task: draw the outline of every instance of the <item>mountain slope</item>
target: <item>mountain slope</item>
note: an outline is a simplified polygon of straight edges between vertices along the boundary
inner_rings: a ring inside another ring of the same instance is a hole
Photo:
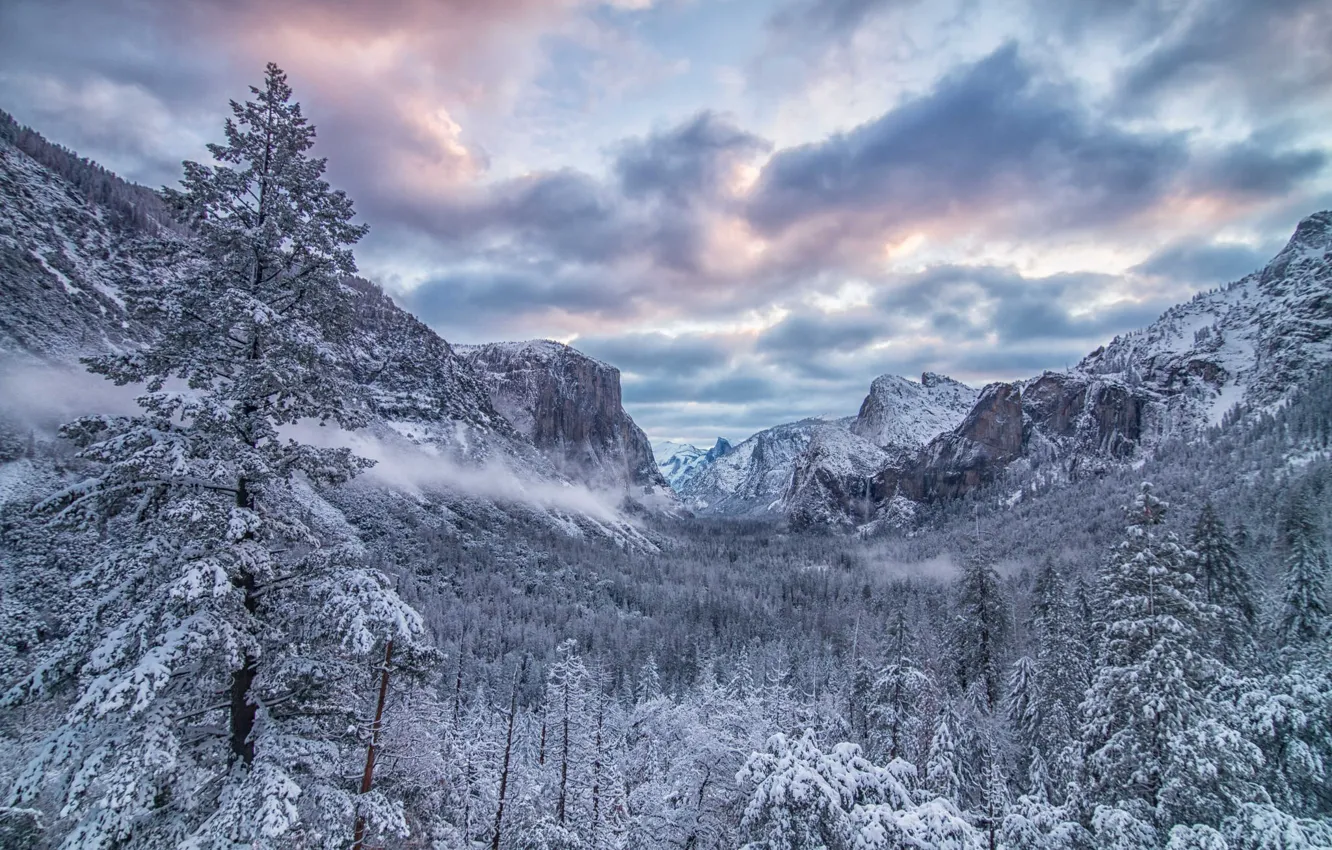
[[[647,437],[622,408],[619,370],[554,341],[530,341],[518,343],[497,343],[459,347],[459,351],[477,371],[496,409],[569,477],[599,489],[621,492],[637,501],[660,499],[672,501],[670,487],[659,471]]]
[[[619,522],[606,514],[606,504],[618,504],[632,481],[640,503],[655,504],[641,492],[645,486],[665,490],[645,437],[620,406],[617,372],[606,384],[606,404],[588,410],[588,430],[622,435],[598,455],[605,468],[621,466],[619,475],[582,475],[536,431],[526,434],[492,404],[489,376],[367,280],[350,278],[355,311],[347,366],[369,390],[374,415],[368,428],[349,436],[322,429],[310,440],[348,443],[380,463],[357,489],[376,488],[380,499],[393,487],[431,496],[437,506],[502,502],[504,514],[523,522],[549,523],[566,532],[599,534]],[[77,359],[88,354],[130,350],[151,338],[154,329],[139,324],[125,311],[119,283],[174,273],[161,245],[182,245],[180,229],[161,223],[165,210],[153,192],[126,182],[17,125],[0,120],[0,276],[4,281],[5,310],[0,311],[0,387],[10,394],[15,388],[97,386],[97,391],[56,412],[49,404],[37,420],[26,403],[0,406],[0,458],[13,459],[30,443],[33,427],[46,432],[73,415],[102,411],[110,385],[83,374]],[[552,379],[555,403],[574,409],[582,402],[557,397],[577,387]],[[588,488],[611,487],[609,500],[590,492]],[[126,406],[133,389],[128,387],[116,404]]]
[[[730,453],[734,447],[724,438],[718,438],[712,448],[705,450],[689,444],[661,441],[652,445],[653,454],[659,470],[672,488],[678,492],[684,486],[686,481],[720,458]]]
[[[1070,480],[1136,459],[1168,438],[1195,439],[1240,403],[1251,409],[1270,408],[1321,373],[1332,360],[1332,212],[1319,212],[1301,221],[1285,248],[1262,270],[1170,309],[1147,328],[1120,336],[1093,352],[1070,371],[987,387],[961,426],[937,438],[906,463],[880,472],[873,489],[880,502],[898,494],[920,501],[954,497],[996,479],[1012,463],[1046,467],[1057,479]]]
[[[835,443],[851,439],[880,455],[882,451],[849,432],[850,418],[839,420],[807,419],[761,431],[734,447],[732,451],[711,463],[683,483],[679,492],[686,505],[702,515],[717,516],[778,516],[786,493],[791,484],[797,461],[812,444]]]
[[[923,374],[919,383],[894,375],[883,375],[875,379],[851,427],[852,432],[885,449],[915,450],[939,434],[951,430],[961,423],[976,401],[979,391],[947,377],[928,372]]]

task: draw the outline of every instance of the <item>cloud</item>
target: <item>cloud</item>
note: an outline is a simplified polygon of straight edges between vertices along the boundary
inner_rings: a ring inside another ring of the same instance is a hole
[[[284,434],[314,445],[349,448],[357,455],[374,461],[375,465],[366,472],[362,480],[413,493],[443,491],[506,503],[526,505],[541,510],[566,511],[620,524],[628,521],[617,509],[618,494],[598,492],[585,487],[541,478],[496,458],[480,465],[459,462],[433,444],[413,444],[363,431],[347,432],[339,429],[299,424],[284,430]]]
[[[624,195],[633,198],[657,198],[679,205],[688,204],[699,198],[712,199],[726,194],[739,168],[754,157],[771,150],[771,143],[738,127],[731,118],[705,110],[679,126],[627,141],[618,146],[613,167]]]
[[[22,428],[53,435],[64,424],[83,416],[98,413],[113,415],[132,415],[141,412],[135,400],[143,391],[142,387],[116,385],[102,376],[78,369],[49,366],[0,359],[0,398],[4,398],[3,417]]]
[[[1041,82],[1012,43],[980,61],[951,73],[932,91],[850,131],[813,144],[777,152],[762,171],[750,209],[751,219],[768,232],[778,232],[806,218],[839,214],[849,227],[883,229],[955,214],[975,220],[997,215],[1010,216],[1030,204],[1042,208],[1046,228],[1110,223],[1156,201],[1188,158],[1184,138],[1169,133],[1131,133],[1097,122],[1068,90]],[[1018,215],[1019,222],[1030,226],[1032,217]]]
[[[858,350],[891,331],[893,325],[882,318],[857,312],[830,315],[818,313],[792,314],[761,334],[756,348],[762,352],[795,353],[805,358],[817,352],[838,352]]]
[[[589,0],[390,0],[377,4],[284,0],[15,0],[0,5],[0,86],[16,115],[61,142],[150,184],[175,180],[181,157],[204,158],[203,141],[217,139],[228,98],[243,98],[269,58],[284,66],[319,136],[332,183],[348,190],[372,232],[357,248],[362,268],[450,340],[560,337],[621,368],[630,412],[654,434],[743,437],[742,431],[818,413],[852,413],[874,375],[939,370],[977,383],[1057,367],[1115,334],[1149,321],[1165,306],[1255,267],[1299,217],[1328,203],[1332,55],[1325,50],[1332,7],[1309,0],[1233,0],[986,4],[900,0],[792,0],[778,5],[619,2],[614,10]]]
[[[714,335],[669,335],[658,332],[649,332],[603,337],[590,336],[579,338],[572,344],[581,351],[616,366],[623,372],[644,376],[672,376],[688,379],[705,371],[726,367],[733,352],[722,338]]]
[[[1188,240],[1163,247],[1131,270],[1139,274],[1176,280],[1204,286],[1212,287],[1236,280],[1263,267],[1280,247],[1254,248],[1247,245],[1206,242],[1199,240]]]
[[[1126,106],[1172,93],[1214,87],[1231,99],[1237,94],[1279,102],[1321,89],[1324,93],[1332,83],[1332,57],[1325,47],[1332,42],[1332,8],[1320,0],[1212,0],[1196,4],[1180,15],[1169,15],[1167,3],[1136,3],[1131,8],[1136,16],[1169,24],[1152,33],[1147,48],[1122,78],[1119,95]]]
[[[1262,146],[1249,142],[1225,150],[1201,164],[1197,179],[1201,189],[1219,191],[1236,196],[1274,197],[1289,193],[1322,170],[1328,161],[1328,153],[1317,149],[1295,150],[1273,150],[1271,145]]]

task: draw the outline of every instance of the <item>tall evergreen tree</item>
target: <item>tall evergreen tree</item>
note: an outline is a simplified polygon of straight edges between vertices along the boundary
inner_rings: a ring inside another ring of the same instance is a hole
[[[956,669],[960,687],[965,691],[974,687],[979,689],[986,713],[992,713],[1000,702],[1003,692],[1003,657],[1010,634],[1010,619],[998,576],[987,553],[977,550],[966,557],[958,583],[958,608],[954,626],[953,645]]]
[[[1253,580],[1237,555],[1235,547],[1213,506],[1209,501],[1203,507],[1192,530],[1189,547],[1195,553],[1198,582],[1197,592],[1201,601],[1217,608],[1217,617],[1212,631],[1214,648],[1220,658],[1231,664],[1239,663],[1250,655],[1257,612]]]
[[[346,525],[314,507],[317,486],[344,483],[369,465],[345,449],[321,448],[296,441],[286,429],[308,420],[354,428],[367,421],[360,388],[348,378],[350,298],[340,279],[355,270],[351,247],[366,230],[352,223],[352,201],[322,180],[324,161],[307,155],[315,138],[280,69],[271,63],[251,102],[233,103],[224,143],[208,146],[218,165],[185,164],[184,188],[166,193],[191,230],[170,273],[157,280],[125,283],[129,312],[159,329],[144,349],[87,360],[90,370],[123,385],[144,385],[137,417],[86,417],[64,429],[93,470],[88,478],[44,503],[53,521],[108,528],[119,543],[78,577],[103,593],[66,640],[68,654],[79,657],[75,698],[62,723],[23,771],[14,791],[16,801],[30,800],[48,785],[61,797],[57,819],[70,847],[213,845],[239,842],[255,848],[338,845],[350,835],[351,786],[342,778],[364,753],[355,734],[372,694],[357,686],[390,639],[404,660],[422,648],[421,620],[364,561],[362,545]],[[372,831],[403,828],[392,803],[372,793],[357,801]],[[42,683],[30,678],[9,694],[11,702],[42,695]]]
[[[1327,600],[1329,563],[1328,556],[1307,494],[1299,491],[1292,499],[1283,521],[1283,532],[1285,552],[1284,590],[1278,626],[1282,641],[1288,645],[1309,644],[1324,636],[1328,628],[1328,604]]]
[[[1083,705],[1091,802],[1121,808],[1130,816],[1165,828],[1175,823],[1216,823],[1255,790],[1247,781],[1262,756],[1227,725],[1209,699],[1209,690],[1219,674],[1220,665],[1206,655],[1203,637],[1207,614],[1195,597],[1195,582],[1186,551],[1172,533],[1161,530],[1167,507],[1146,483],[1127,511],[1126,538],[1116,547],[1101,574],[1104,626],[1104,641],[1095,678]]]
[[[1036,639],[1034,697],[1038,702],[1039,724],[1036,729],[1035,745],[1043,756],[1055,788],[1061,790],[1074,776],[1080,767],[1075,744],[1077,711],[1087,684],[1088,648],[1083,634],[1086,628],[1064,581],[1051,562],[1047,561],[1038,574],[1034,589],[1035,596],[1033,629]]]
[[[950,705],[944,705],[938,713],[929,746],[925,779],[927,788],[933,793],[956,804],[960,801],[966,779],[963,755],[959,752],[958,739],[959,720],[955,709]]]
[[[889,629],[888,662],[879,673],[872,686],[873,703],[867,712],[871,722],[871,736],[876,754],[881,754],[888,760],[899,759],[919,763],[920,747],[925,731],[925,720],[922,716],[923,703],[930,690],[930,680],[918,666],[904,614],[899,608]]]

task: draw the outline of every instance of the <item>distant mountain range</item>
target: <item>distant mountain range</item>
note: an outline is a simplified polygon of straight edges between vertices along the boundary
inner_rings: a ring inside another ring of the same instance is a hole
[[[361,378],[370,387],[376,414],[368,429],[353,436],[363,453],[397,461],[380,465],[380,478],[405,463],[409,479],[451,499],[509,504],[506,510],[532,511],[565,531],[578,528],[589,502],[562,496],[562,490],[581,489],[614,511],[677,512],[680,503],[654,463],[648,439],[622,408],[619,371],[556,342],[503,343],[455,348],[368,281],[352,277],[344,283],[357,295],[354,334],[367,363],[378,364]],[[20,370],[48,370],[47,387],[78,380],[100,387],[100,379],[78,376],[80,356],[131,349],[151,337],[155,329],[138,324],[126,311],[120,284],[130,276],[142,280],[172,273],[150,236],[170,240],[179,236],[154,192],[128,183],[0,115],[0,271],[4,284],[4,310],[0,310],[0,379],[10,380]],[[0,445],[21,445],[34,426],[54,426],[55,422],[32,422],[31,404],[0,404]],[[604,522],[584,527],[601,534]]]
[[[1287,245],[1264,269],[1170,309],[1147,328],[1117,337],[1070,369],[977,389],[927,371],[918,382],[889,374],[875,379],[856,416],[778,424],[734,446],[722,439],[708,449],[668,442],[652,445],[622,406],[618,369],[549,340],[453,347],[366,280],[346,282],[359,295],[357,329],[362,347],[381,367],[364,377],[376,397],[376,418],[367,434],[395,451],[415,451],[463,465],[501,464],[521,482],[587,488],[624,510],[772,518],[798,525],[858,526],[910,517],[915,505],[956,497],[1000,481],[1013,468],[1053,482],[1073,481],[1140,458],[1168,438],[1202,435],[1239,404],[1250,410],[1271,408],[1332,361],[1332,212],[1320,212],[1301,221]],[[4,276],[5,310],[0,311],[0,367],[74,367],[85,354],[131,348],[154,333],[126,314],[118,281],[171,273],[145,246],[148,234],[171,238],[176,231],[158,197],[45,140],[0,112],[0,275]],[[20,444],[23,424],[1,411],[0,445]],[[553,511],[555,523],[567,527],[569,508]]]
[[[1264,269],[1170,309],[1147,328],[1117,337],[1069,370],[976,389],[929,372],[917,382],[890,374],[876,378],[856,417],[815,419],[780,425],[755,434],[721,457],[707,458],[690,446],[658,459],[689,509],[709,515],[781,518],[797,524],[857,525],[911,515],[913,505],[959,496],[999,479],[1014,466],[1053,481],[1070,481],[1139,459],[1166,439],[1198,437],[1239,405],[1251,410],[1270,408],[1332,363],[1332,212],[1320,212],[1301,221],[1286,247]]]

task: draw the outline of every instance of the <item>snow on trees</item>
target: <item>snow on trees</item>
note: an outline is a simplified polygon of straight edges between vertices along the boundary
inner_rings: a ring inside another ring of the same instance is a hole
[[[242,841],[255,848],[345,845],[357,801],[343,776],[360,747],[356,730],[373,695],[355,687],[388,639],[398,642],[401,658],[424,651],[422,621],[365,562],[358,535],[319,497],[317,488],[347,482],[370,464],[344,449],[315,447],[296,438],[305,422],[355,428],[367,421],[361,388],[348,377],[354,353],[344,343],[352,310],[341,278],[355,270],[351,247],[366,231],[352,222],[352,201],[322,180],[324,161],[307,155],[315,138],[280,69],[270,64],[251,101],[232,104],[223,143],[208,146],[217,164],[186,163],[183,187],[165,193],[190,235],[164,243],[178,261],[161,279],[126,281],[128,310],[159,331],[146,348],[86,360],[90,370],[123,385],[142,385],[138,416],[89,416],[64,428],[86,465],[87,477],[38,506],[53,524],[105,528],[117,541],[81,567],[75,584],[96,588],[85,616],[52,654],[74,659],[73,698],[43,744],[32,751],[12,794],[17,803],[48,793],[57,801],[52,824],[69,847],[211,846]],[[358,802],[371,830],[402,831],[400,806],[369,793]],[[42,698],[46,686],[35,673],[9,691],[7,703]]]
[[[1083,705],[1090,801],[1123,810],[1103,817],[1106,829],[1119,836],[1136,832],[1138,823],[1156,826],[1184,823],[1218,824],[1223,816],[1258,792],[1251,780],[1262,759],[1256,747],[1229,725],[1231,720],[1208,696],[1221,671],[1219,663],[1207,655],[1204,638],[1208,610],[1197,600],[1189,553],[1162,525],[1167,507],[1146,483],[1125,513],[1128,523],[1124,540],[1115,548],[1101,573],[1104,635],[1096,676]]]

